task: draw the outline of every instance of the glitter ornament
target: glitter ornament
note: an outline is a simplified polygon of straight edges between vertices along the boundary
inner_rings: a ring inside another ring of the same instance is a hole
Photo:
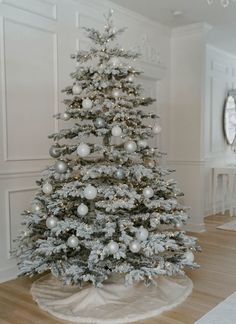
[[[151,187],[147,187],[143,189],[143,194],[145,198],[150,198],[154,196],[154,192],[152,188]]]
[[[51,216],[47,218],[46,223],[47,228],[51,229],[55,227],[56,227],[57,223],[58,223],[58,219],[54,216]]]
[[[112,254],[114,254],[118,252],[119,248],[119,246],[116,242],[112,241],[108,244],[109,253],[110,252]]]
[[[79,242],[78,238],[74,235],[73,235],[69,237],[67,241],[67,246],[71,247],[72,248],[76,248],[78,246]]]
[[[126,142],[124,146],[124,147],[127,152],[128,153],[132,153],[136,151],[137,147],[136,143],[135,142],[130,140],[131,141]]]
[[[36,214],[40,214],[43,208],[43,206],[41,202],[39,201],[34,201],[32,205],[32,209],[31,207],[32,212]]]
[[[88,207],[84,204],[83,203],[79,205],[77,209],[77,215],[79,216],[83,216],[87,215],[88,211]]]
[[[62,114],[62,116],[63,120],[67,121],[68,120],[72,117],[71,116],[69,113],[65,112]]]
[[[138,253],[139,252],[141,247],[139,242],[135,240],[136,241],[132,241],[129,245],[129,248],[131,252],[136,253]]]
[[[91,109],[93,105],[93,102],[88,98],[87,98],[83,100],[82,103],[82,107],[85,109]]]
[[[94,123],[95,127],[98,128],[104,128],[106,124],[104,119],[102,118],[97,118]]]
[[[87,144],[83,143],[81,143],[77,148],[77,155],[81,157],[85,157],[89,155],[90,153],[90,148]]]
[[[137,240],[142,241],[148,240],[147,239],[149,235],[149,233],[147,229],[146,229],[142,226],[141,226],[136,233],[136,236]]]
[[[79,95],[82,91],[82,89],[78,84],[74,84],[76,85],[73,85],[72,90],[73,95]]]
[[[48,182],[47,182],[43,185],[42,190],[45,194],[50,194],[51,193],[53,189],[52,185]]]
[[[117,169],[115,173],[115,177],[118,179],[123,179],[125,177],[125,173],[123,169],[122,168],[118,168],[120,169]]]

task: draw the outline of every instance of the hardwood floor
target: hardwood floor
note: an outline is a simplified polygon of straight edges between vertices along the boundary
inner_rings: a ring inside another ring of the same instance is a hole
[[[216,229],[217,226],[231,220],[236,219],[228,216],[216,215],[206,217],[206,223],[207,231],[203,233],[196,235],[203,250],[196,258],[197,262],[202,266],[199,270],[187,271],[188,276],[191,278],[194,284],[194,289],[190,297],[182,304],[171,311],[163,313],[161,316],[137,323],[138,324],[192,324],[220,302],[233,293],[236,289],[236,232],[226,231]],[[0,324],[38,324],[43,323],[47,324],[68,323],[68,322],[58,320],[45,312],[41,311],[31,297],[29,290],[33,280],[27,279],[17,279],[1,284],[0,285]]]

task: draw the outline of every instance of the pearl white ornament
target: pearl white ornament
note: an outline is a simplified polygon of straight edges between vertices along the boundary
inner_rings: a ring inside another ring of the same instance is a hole
[[[58,160],[57,162],[56,160],[55,167],[56,172],[61,173],[61,174],[66,172],[68,168],[67,164],[63,161],[62,160]]]
[[[147,239],[149,235],[149,233],[147,229],[146,229],[142,226],[141,226],[136,233],[136,237],[139,241],[143,241],[147,240]]]
[[[62,116],[63,120],[67,121],[68,120],[71,118],[70,114],[66,112],[64,112]]]
[[[151,187],[147,187],[143,189],[143,194],[145,198],[150,198],[154,196],[154,192],[152,188]]]
[[[114,98],[118,98],[121,94],[121,93],[119,89],[113,89],[112,91],[112,95]]]
[[[127,141],[124,146],[125,150],[129,153],[132,153],[136,151],[137,147],[136,143],[135,142],[130,140],[131,141]]]
[[[108,61],[115,67],[116,67],[120,65],[120,62],[118,57],[113,57]]]
[[[83,100],[82,103],[82,107],[85,109],[91,109],[93,105],[93,102],[88,98],[87,98]]]
[[[144,140],[140,140],[137,142],[138,146],[138,147],[142,149],[142,148],[146,148],[148,144],[147,145],[147,141]]]
[[[184,255],[185,261],[188,263],[192,263],[194,260],[194,255],[191,251],[187,251]]]
[[[37,201],[33,202],[32,207],[32,209],[31,207],[33,213],[38,214],[41,212],[43,207],[41,202],[38,201],[36,202]]]
[[[89,155],[90,153],[90,148],[87,144],[83,143],[81,143],[77,148],[77,152],[78,156],[83,157],[85,157]]]
[[[50,156],[54,158],[58,158],[61,154],[57,147],[55,146],[51,146],[49,150],[49,152]]]
[[[88,187],[85,187],[84,191],[84,195],[86,199],[91,200],[95,199],[97,195],[97,190],[94,186],[90,185],[86,186]]]
[[[119,247],[118,243],[117,243],[113,241],[112,241],[108,244],[108,248],[110,252],[110,253],[115,254],[117,251],[118,253]]]
[[[139,252],[141,247],[139,242],[135,240],[136,241],[132,241],[129,245],[129,248],[131,252],[136,253],[138,253]]]
[[[124,170],[122,168],[118,168],[120,169],[117,169],[115,173],[115,177],[118,179],[123,179],[125,175]]]
[[[162,129],[160,125],[156,124],[155,124],[152,129],[153,134],[159,134],[160,133]]]
[[[75,95],[79,95],[82,91],[82,89],[79,85],[75,84],[76,85],[73,85],[72,89],[72,93]]]
[[[51,216],[47,218],[46,222],[46,226],[50,229],[54,228],[55,227],[56,227],[58,220],[56,217],[52,216]]]
[[[86,205],[82,203],[82,204],[79,205],[77,209],[77,212],[78,216],[85,216],[88,212],[88,207]]]
[[[53,189],[52,185],[48,182],[46,182],[42,187],[42,191],[46,194],[50,194],[51,193]]]
[[[73,235],[69,237],[67,241],[67,245],[72,248],[76,248],[78,246],[79,242],[78,238],[74,235]]]
[[[116,137],[118,137],[122,135],[122,129],[118,126],[114,126],[111,131],[112,135]]]
[[[104,119],[102,118],[97,118],[95,121],[94,125],[96,126],[94,127],[100,128],[104,128],[106,124]]]

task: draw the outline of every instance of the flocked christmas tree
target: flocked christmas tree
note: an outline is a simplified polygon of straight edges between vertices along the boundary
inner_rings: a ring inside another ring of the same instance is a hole
[[[23,212],[26,230],[19,235],[18,242],[19,269],[21,275],[32,275],[50,270],[54,275],[68,284],[80,284],[85,281],[89,281],[98,286],[113,273],[124,273],[126,283],[143,280],[148,284],[159,275],[172,276],[182,272],[185,266],[195,267],[193,252],[198,249],[195,238],[187,236],[181,228],[188,218],[187,210],[179,204],[177,198],[180,193],[174,181],[164,179],[169,172],[161,168],[157,161],[161,157],[158,149],[149,147],[149,140],[160,132],[160,127],[156,122],[157,114],[145,112],[144,108],[155,101],[151,98],[143,98],[141,86],[133,81],[141,72],[131,66],[131,62],[139,55],[123,49],[113,41],[124,29],[114,30],[111,12],[106,19],[106,25],[102,33],[92,28],[85,28],[88,37],[93,43],[89,51],[80,51],[71,57],[77,61],[76,71],[71,74],[74,83],[63,91],[68,96],[64,101],[66,108],[64,113],[55,117],[60,119],[74,121],[73,127],[61,130],[49,136],[55,141],[49,151],[55,163],[42,172],[42,177],[38,182],[39,190],[32,203],[32,210]],[[88,138],[92,135],[97,138],[96,144],[91,144]],[[145,120],[152,120],[152,126],[146,126]]]

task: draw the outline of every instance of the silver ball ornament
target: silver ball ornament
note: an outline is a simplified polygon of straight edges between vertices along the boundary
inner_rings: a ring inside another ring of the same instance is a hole
[[[64,112],[62,116],[63,120],[67,121],[68,120],[71,118],[70,114],[66,112]]]
[[[147,187],[143,189],[143,194],[145,198],[152,198],[154,196],[154,192],[152,188],[151,187]]]
[[[56,160],[55,167],[56,172],[57,172],[61,174],[65,173],[67,171],[68,167],[68,165],[63,161],[62,160],[58,160],[57,162]]]
[[[54,158],[58,158],[61,154],[57,147],[55,146],[51,146],[49,150],[49,152],[50,156]]]
[[[72,248],[76,248],[78,246],[79,242],[78,238],[74,235],[73,235],[69,237],[67,241],[67,246],[71,247]]]
[[[115,177],[118,179],[123,179],[125,177],[125,173],[123,169],[122,168],[118,168],[120,169],[117,169],[115,173]]]
[[[135,240],[133,241],[129,244],[129,248],[131,252],[136,253],[138,253],[140,251],[141,247],[139,242]]]
[[[51,193],[53,189],[52,185],[48,182],[46,182],[42,187],[42,191],[46,194],[50,194]]]
[[[77,215],[79,216],[83,216],[87,215],[88,211],[88,207],[84,204],[83,203],[79,205],[77,209]]]
[[[187,263],[192,263],[194,260],[194,255],[191,251],[187,251],[184,255],[184,258]]]
[[[72,89],[72,93],[75,95],[79,95],[82,91],[82,89],[78,84],[74,84],[76,85],[73,85]]]
[[[117,253],[119,249],[119,247],[118,243],[117,243],[113,241],[111,241],[108,245],[109,252],[113,254]]]
[[[112,135],[116,137],[118,137],[122,135],[122,129],[118,126],[114,126],[111,131]]]
[[[48,217],[46,220],[46,224],[47,228],[52,229],[55,227],[56,227],[57,223],[58,223],[58,219],[56,217],[52,216]]]
[[[159,134],[160,133],[162,129],[160,125],[156,124],[155,124],[152,129],[153,134]]]
[[[143,140],[139,140],[137,143],[139,148],[143,149],[147,147],[148,143],[147,145],[147,141]]]
[[[121,94],[121,93],[119,89],[113,89],[112,91],[112,95],[114,98],[118,98]]]
[[[104,119],[102,118],[98,118],[96,119],[94,124],[96,128],[104,128],[106,124]]]
[[[127,152],[128,153],[132,153],[136,151],[137,147],[136,143],[135,142],[130,140],[131,141],[127,141],[124,145],[124,147]]]
[[[141,226],[136,233],[136,236],[137,240],[142,241],[148,240],[147,239],[149,235],[149,233],[147,229],[146,229],[142,226]]]
[[[38,214],[42,211],[43,206],[41,202],[37,201],[36,201],[32,203],[32,207],[31,209],[33,213]]]
[[[83,100],[82,103],[82,107],[85,109],[91,109],[93,105],[93,102],[88,98],[87,98]]]
[[[83,143],[81,143],[77,148],[77,155],[81,157],[85,157],[89,155],[90,153],[90,148],[87,144]]]
[[[84,191],[84,195],[86,199],[91,200],[95,199],[97,195],[97,190],[94,186],[90,185],[86,186],[88,187],[85,187]]]

